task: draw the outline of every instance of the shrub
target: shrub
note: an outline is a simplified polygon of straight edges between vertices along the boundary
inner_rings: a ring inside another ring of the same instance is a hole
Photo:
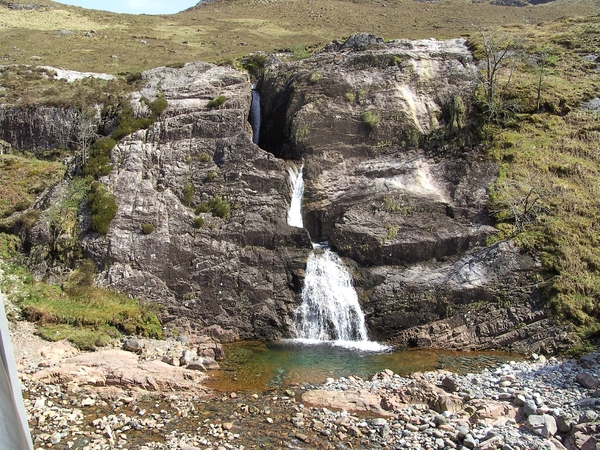
[[[220,95],[209,101],[207,105],[208,107],[213,109],[217,109],[224,104],[227,100],[227,99],[224,95]]]
[[[182,203],[186,206],[190,206],[191,203],[195,194],[195,190],[194,186],[192,182],[188,180],[185,184],[183,188],[182,195],[183,195],[182,199]]]
[[[158,115],[159,115],[167,108],[168,104],[167,100],[162,96],[158,96],[155,100],[149,103],[149,107],[152,113],[152,116],[155,120]]]
[[[91,212],[91,229],[96,232],[103,234],[107,234],[111,222],[116,215],[117,211],[117,207],[114,195],[108,191],[104,185],[98,182],[93,182],[88,195],[88,201]]]
[[[227,221],[230,217],[231,211],[231,205],[227,200],[223,200],[220,196],[216,196],[210,200],[208,204],[213,215]]]
[[[116,145],[116,141],[109,137],[102,137],[94,142],[89,149],[89,157],[83,170],[83,175],[88,175],[92,176],[96,179],[109,174],[112,169],[112,166],[110,158],[110,154],[112,150]]]
[[[134,84],[138,81],[141,80],[142,76],[141,72],[135,72],[131,73],[128,73],[126,76],[126,82],[129,84]]]
[[[321,80],[323,76],[321,72],[315,71],[310,74],[308,79],[311,84],[314,84]]]
[[[199,216],[196,216],[194,222],[193,226],[197,229],[202,228],[205,222],[203,218]]]
[[[213,170],[212,170],[207,173],[206,178],[207,181],[212,181],[216,179],[218,175],[218,172]]]
[[[350,103],[354,103],[356,98],[355,94],[350,92],[346,92],[344,96],[345,100]]]
[[[167,100],[160,94],[155,100],[151,102],[147,99],[143,99],[151,111],[151,117],[142,117],[136,118],[134,115],[133,109],[129,100],[125,100],[121,105],[119,114],[117,118],[117,126],[110,136],[114,139],[118,140],[141,129],[147,129],[155,122],[158,116],[167,108],[168,104]]]
[[[154,229],[154,225],[151,223],[142,223],[140,227],[141,228],[141,232],[145,235],[149,235],[149,234],[153,233]]]
[[[311,53],[308,51],[304,45],[299,44],[291,48],[292,58],[295,60],[305,59],[310,57]]]
[[[211,157],[206,152],[202,152],[199,156],[198,158],[200,162],[204,162],[205,163],[211,161]]]
[[[207,213],[211,211],[210,206],[206,203],[201,203],[197,205],[194,211],[196,215],[200,214],[201,213]]]
[[[241,62],[243,68],[248,71],[250,75],[254,78],[260,78],[264,70],[267,59],[266,55],[258,53],[258,54],[249,55],[243,58]]]
[[[369,111],[365,111],[361,116],[362,121],[368,126],[370,130],[376,129],[378,126],[381,120],[379,115],[375,113]]]

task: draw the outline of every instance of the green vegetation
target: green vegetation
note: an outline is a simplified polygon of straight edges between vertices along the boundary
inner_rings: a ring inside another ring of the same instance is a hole
[[[88,195],[88,202],[91,212],[91,229],[96,232],[103,234],[108,233],[109,227],[112,220],[116,215],[117,211],[117,207],[114,195],[101,183],[95,182],[91,184],[90,191]]]
[[[187,180],[185,184],[184,185],[182,192],[182,203],[186,206],[190,206],[192,202],[193,198],[195,194],[195,188],[193,184],[190,180]]]
[[[218,176],[218,172],[213,170],[207,172],[206,179],[208,181],[214,181]]]
[[[154,225],[151,223],[142,223],[140,226],[141,231],[144,235],[148,235],[153,233],[154,229]]]
[[[413,215],[416,211],[416,207],[409,205],[405,205],[404,203],[400,203],[393,197],[384,197],[383,202],[380,209],[389,213],[397,213],[403,216]]]
[[[344,99],[349,103],[354,103],[356,98],[355,94],[351,92],[348,92],[344,94]]]
[[[375,113],[370,111],[365,111],[361,116],[362,121],[366,124],[369,129],[369,130],[373,130],[377,128],[379,125],[381,119],[379,115]]]
[[[309,75],[308,80],[311,84],[314,84],[321,80],[323,76],[321,72],[317,71],[314,71]]]
[[[197,229],[202,228],[205,222],[205,221],[202,217],[198,216],[196,216],[193,225],[193,227]]]
[[[200,162],[206,163],[211,161],[211,157],[206,152],[202,152],[199,156],[198,158]]]
[[[396,238],[399,230],[400,229],[399,225],[387,224],[386,226],[387,232],[386,236],[385,241],[390,241]]]
[[[529,29],[522,43],[522,57],[517,61],[512,69],[499,73],[498,82],[503,88],[494,101],[499,105],[511,104],[509,111],[502,110],[484,130],[490,138],[490,155],[500,164],[500,175],[490,190],[490,209],[498,222],[499,239],[512,238],[518,245],[540,256],[545,274],[542,284],[548,300],[558,316],[572,321],[588,336],[598,331],[600,315],[600,255],[597,250],[600,215],[599,191],[600,159],[598,148],[600,141],[600,114],[579,110],[580,103],[598,93],[600,75],[580,56],[600,47],[600,16],[588,19],[565,19],[535,30]],[[545,51],[554,56],[551,71],[546,71],[540,84],[540,64],[532,64],[538,57],[538,44],[543,41],[553,42]],[[521,29],[512,33],[523,34]]]
[[[305,45],[297,44],[299,45],[296,45],[291,48],[292,58],[293,60],[297,60],[309,58],[311,54],[307,49]]]
[[[112,164],[110,158],[111,151],[116,146],[117,142],[113,139],[109,137],[101,137],[91,145],[88,151],[89,155],[81,175],[87,176],[88,175],[96,179],[109,174],[112,169]]]
[[[73,271],[61,287],[35,281],[27,270],[7,263],[0,262],[3,272],[0,276],[0,286],[3,292],[13,304],[22,308],[23,314],[26,318],[37,323],[40,336],[50,340],[67,339],[81,349],[91,349],[108,343],[111,338],[118,337],[120,333],[141,335],[151,337],[162,337],[162,329],[156,315],[146,306],[141,305],[138,301],[121,294],[94,287],[93,282],[95,267],[91,261],[84,261],[79,268]]]
[[[222,95],[219,95],[207,103],[207,107],[213,109],[217,109],[224,104],[227,100],[226,96]]]
[[[0,85],[6,89],[0,89],[0,103],[24,107],[42,105],[61,107],[85,108],[94,103],[107,105],[115,103],[116,99],[131,91],[137,85],[128,83],[126,79],[120,77],[113,80],[105,80],[94,78],[85,78],[71,82],[61,79],[53,78],[55,74],[53,70],[25,65],[16,65],[0,67]]]
[[[218,217],[226,221],[230,220],[231,210],[231,205],[228,200],[223,199],[221,196],[215,196],[207,203],[202,203],[196,206],[195,211],[197,215],[201,213],[210,212],[213,216]]]
[[[253,53],[242,58],[241,63],[242,67],[247,71],[253,79],[257,79],[261,77],[267,60],[266,54],[262,53]]]
[[[147,129],[154,123],[159,115],[165,110],[168,105],[167,101],[162,96],[158,96],[155,100],[151,102],[147,99],[143,98],[142,100],[149,108],[152,114],[148,117],[135,117],[134,114],[133,108],[128,98],[124,99],[120,105],[120,110],[117,117],[117,126],[110,136],[114,139],[118,140],[141,129]]]
[[[36,196],[40,194],[43,190],[60,180],[64,174],[65,168],[62,163],[35,159],[13,154],[0,155],[0,219],[7,217],[15,212],[27,209],[33,202]]]

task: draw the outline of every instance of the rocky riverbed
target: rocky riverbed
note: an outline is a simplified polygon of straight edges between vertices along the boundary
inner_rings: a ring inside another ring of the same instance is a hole
[[[26,340],[29,328],[22,323],[13,326],[13,338],[31,430],[36,448],[141,449],[345,448],[454,449],[595,449],[600,438],[599,402],[600,354],[590,354],[578,360],[562,360],[535,355],[528,361],[509,362],[495,368],[461,375],[442,370],[413,374],[404,378],[387,370],[373,375],[371,379],[352,377],[326,380],[323,384],[295,384],[285,389],[262,392],[215,392],[203,386],[204,372],[170,364],[166,356],[198,346],[184,340],[142,341],[144,350],[136,353],[118,348],[81,354],[64,343],[47,344],[32,337]],[[128,376],[114,377],[121,368],[106,364],[107,353],[130,364]],[[96,371],[90,379],[89,367],[106,374],[102,379]],[[181,383],[167,381],[178,374]]]

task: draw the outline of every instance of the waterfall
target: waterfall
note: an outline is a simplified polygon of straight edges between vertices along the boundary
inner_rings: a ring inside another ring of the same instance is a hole
[[[249,121],[251,125],[253,133],[253,143],[258,144],[259,140],[261,119],[260,100],[260,94],[256,89],[252,89],[252,99],[250,113],[249,117]]]
[[[301,210],[304,191],[303,170],[303,165],[298,170],[295,166],[288,168],[292,190],[290,206],[288,210],[287,221],[288,225],[300,228],[303,228],[302,210]]]
[[[307,260],[306,275],[302,292],[302,303],[296,311],[294,320],[297,334],[301,341],[312,343],[331,341],[335,345],[358,348],[363,350],[380,351],[388,348],[377,343],[368,340],[364,317],[349,273],[340,258],[328,248],[321,250],[317,245]]]

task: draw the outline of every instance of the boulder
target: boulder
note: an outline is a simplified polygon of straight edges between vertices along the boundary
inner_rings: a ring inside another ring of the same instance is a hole
[[[533,414],[528,417],[526,423],[526,427],[535,433],[546,438],[552,437],[557,431],[557,425],[555,420],[553,416],[547,414],[539,415]]]
[[[577,374],[576,380],[579,384],[585,388],[590,389],[597,389],[600,384],[598,380],[588,372],[583,371]]]
[[[140,353],[143,351],[144,347],[144,343],[142,340],[135,338],[129,338],[124,341],[123,346],[124,350],[136,353]]]

